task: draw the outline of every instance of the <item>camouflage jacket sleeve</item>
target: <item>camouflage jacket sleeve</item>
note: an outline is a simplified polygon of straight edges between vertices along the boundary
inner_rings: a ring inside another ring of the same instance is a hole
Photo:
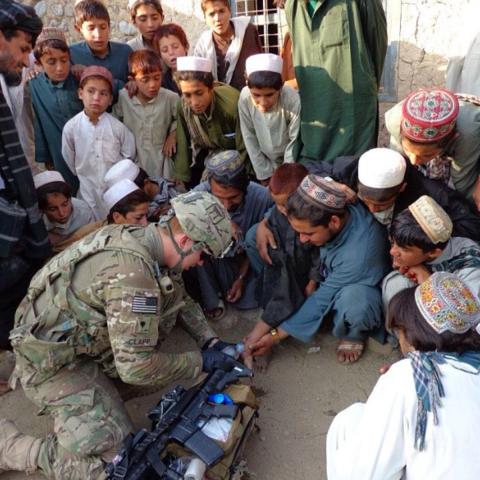
[[[209,325],[201,308],[198,303],[194,302],[185,292],[185,306],[180,310],[179,321],[183,327],[196,341],[200,348],[209,340],[218,335],[214,331]]]
[[[181,378],[193,378],[202,371],[202,360],[199,352],[189,352],[176,354],[160,352],[158,346],[162,307],[162,298],[158,283],[141,259],[127,255],[118,254],[118,262],[115,271],[109,270],[109,280],[105,282],[104,296],[109,336],[115,360],[115,365],[121,380],[128,384],[149,385],[157,384],[165,385]]]

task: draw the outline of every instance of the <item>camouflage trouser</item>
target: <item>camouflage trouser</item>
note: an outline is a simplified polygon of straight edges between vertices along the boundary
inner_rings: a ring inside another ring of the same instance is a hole
[[[26,396],[42,409],[41,414],[50,414],[54,420],[54,434],[49,435],[43,442],[38,459],[38,466],[48,478],[67,480],[72,479],[87,480],[104,478],[104,465],[102,459],[110,460],[127,434],[133,430],[133,426],[119,394],[110,380],[99,369],[98,365],[91,361],[84,361],[60,370],[56,375],[47,381],[32,388],[25,388]]]

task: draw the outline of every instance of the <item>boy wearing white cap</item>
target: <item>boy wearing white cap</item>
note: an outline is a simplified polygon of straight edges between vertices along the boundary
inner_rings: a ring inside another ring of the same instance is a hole
[[[273,54],[258,54],[248,58],[246,62],[247,84],[241,92],[238,106],[242,136],[257,179],[266,184],[276,168],[283,163],[290,163],[294,161],[293,154],[293,148],[298,136],[300,124],[300,99],[297,91],[284,84],[281,76],[283,64],[281,57]]]
[[[123,159],[112,166],[105,176],[104,181],[107,187],[111,187],[123,179],[127,179],[135,183],[137,187],[143,191],[147,196],[150,203],[148,210],[148,217],[151,221],[155,221],[170,208],[170,199],[178,195],[173,183],[166,180],[162,177],[151,177],[140,167],[129,159]]]
[[[338,181],[345,184],[358,191],[358,195],[378,221],[389,228],[393,219],[401,212],[423,195],[427,195],[431,197],[445,210],[452,220],[454,236],[470,238],[476,241],[480,240],[480,215],[472,204],[467,201],[462,195],[438,181],[426,178],[414,167],[408,163],[400,153],[387,148],[376,148],[365,152],[358,160],[352,157],[345,157],[340,159],[332,175]],[[339,163],[347,162],[340,169]]]
[[[43,213],[43,219],[49,235],[50,242],[54,251],[58,252],[63,249],[61,245],[76,231],[81,227],[93,221],[94,217],[91,209],[83,200],[72,197],[71,188],[59,171],[48,170],[34,176],[34,184],[36,189],[40,211]]]
[[[103,198],[108,213],[107,220],[109,224],[134,224],[146,226],[148,223],[147,219],[149,199],[145,193],[132,181],[125,178],[116,183],[112,186],[104,193]]]
[[[178,105],[177,120],[177,150],[174,160],[174,177],[178,184],[188,184],[192,187],[198,184],[204,169],[205,160],[210,154],[225,150],[237,150],[245,161],[247,155],[241,133],[238,111],[238,104],[239,92],[229,85],[214,84],[214,78],[212,74],[212,63],[210,59],[190,56],[177,58],[177,66],[176,79],[182,92],[182,96]]]

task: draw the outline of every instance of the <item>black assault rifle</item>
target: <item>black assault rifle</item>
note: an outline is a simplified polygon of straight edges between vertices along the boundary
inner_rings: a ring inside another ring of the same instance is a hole
[[[162,460],[162,454],[169,442],[176,441],[188,449],[210,467],[223,457],[224,451],[209,437],[203,433],[198,425],[205,423],[212,417],[225,417],[234,418],[238,410],[237,405],[212,405],[208,403],[209,394],[221,392],[229,385],[237,382],[240,377],[252,377],[252,371],[239,362],[232,359],[232,367],[227,371],[218,369],[208,375],[204,382],[187,390],[179,385],[163,396],[157,406],[150,411],[148,415],[153,424],[151,432],[144,429],[127,436],[120,451],[110,464],[106,466],[107,478],[111,480],[144,480],[148,479],[181,480],[182,476],[170,469],[168,464]]]

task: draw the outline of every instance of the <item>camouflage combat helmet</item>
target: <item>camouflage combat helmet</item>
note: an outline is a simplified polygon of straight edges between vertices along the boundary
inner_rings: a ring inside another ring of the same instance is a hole
[[[176,197],[171,200],[171,204],[182,229],[190,239],[205,247],[214,257],[222,257],[230,247],[232,243],[232,230],[230,217],[226,209],[214,196],[207,192],[197,191],[191,191]]]

